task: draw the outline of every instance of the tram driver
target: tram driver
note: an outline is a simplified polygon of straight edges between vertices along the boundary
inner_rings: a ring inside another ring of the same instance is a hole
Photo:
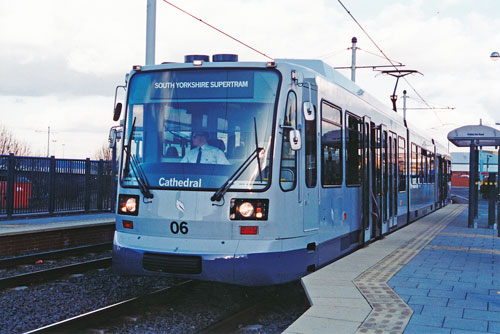
[[[196,132],[193,132],[192,139],[193,148],[182,158],[181,163],[192,163],[215,164],[221,164],[228,165],[230,164],[222,150],[214,146],[209,145],[207,142],[208,137],[208,133],[204,131],[200,131]]]

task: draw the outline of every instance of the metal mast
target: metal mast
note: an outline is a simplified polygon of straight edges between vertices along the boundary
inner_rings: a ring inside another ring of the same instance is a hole
[[[356,61],[356,48],[357,39],[358,38],[354,37],[352,39],[352,56],[351,75],[351,79],[354,83],[355,81]]]
[[[156,23],[156,0],[147,0],[147,15],[146,38],[146,65],[155,65],[155,45]]]

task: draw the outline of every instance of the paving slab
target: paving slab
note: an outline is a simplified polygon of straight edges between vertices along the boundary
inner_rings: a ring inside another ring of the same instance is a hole
[[[429,279],[428,271],[433,268],[405,267],[424,247],[465,209],[465,206],[450,205],[413,223],[401,230],[397,231],[366,247],[303,278],[302,283],[312,307],[283,332],[287,334],[312,333],[402,333],[415,311],[405,302],[413,299],[418,303],[413,306],[417,311],[416,323],[408,329],[415,332],[423,327],[439,329],[437,333],[450,333],[451,329],[442,328],[445,318],[444,314],[421,314],[424,307],[419,297],[436,301],[437,306],[445,307],[449,298],[428,296],[432,288],[441,284],[443,279]],[[399,282],[400,295],[386,284],[399,270],[405,277],[400,276],[394,281]],[[464,291],[453,292],[452,287],[443,287],[443,291],[462,296]],[[436,272],[442,275],[454,274],[459,271],[444,269]],[[419,284],[429,284],[429,287],[419,288]],[[434,263],[439,264],[439,258]],[[458,314],[450,311],[452,315]]]
[[[486,224],[481,224],[483,228],[467,228],[468,211],[466,210],[458,216],[441,232],[416,256],[404,268],[424,268],[429,269],[426,278],[408,274],[409,270],[403,270],[399,272],[389,281],[389,285],[397,291],[409,296],[409,307],[420,312],[412,316],[404,333],[466,333],[470,334],[479,333],[491,333],[500,332],[497,324],[500,323],[500,286],[495,285],[497,275],[500,275],[500,254],[498,249],[500,241],[496,230],[485,228]],[[421,290],[412,291],[399,286],[405,279],[413,283],[418,282],[417,288],[429,288],[429,293],[422,297]],[[443,317],[442,325],[437,324],[439,317]],[[421,326],[429,326],[433,328],[427,329]],[[420,269],[415,273],[422,273]]]

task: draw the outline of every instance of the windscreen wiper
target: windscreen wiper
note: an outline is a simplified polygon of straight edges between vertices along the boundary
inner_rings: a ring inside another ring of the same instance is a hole
[[[211,197],[211,201],[220,201],[220,200],[232,185],[242,174],[248,167],[257,157],[264,148],[256,148],[251,154],[241,165],[228,179]]]
[[[256,123],[256,119],[254,116],[254,125],[255,143],[255,149],[257,150],[259,149],[258,145],[257,128]],[[257,159],[258,167],[260,182],[262,182],[262,175],[260,157],[258,153],[257,155]]]
[[[124,170],[124,176],[128,176],[130,173],[130,167],[131,147],[131,143],[134,131],[135,131],[135,127],[136,117],[134,117],[127,145],[125,146],[126,150],[126,156]]]
[[[254,126],[255,136],[256,142],[255,140],[256,147],[254,151],[250,155],[240,166],[228,179],[211,197],[211,201],[220,201],[224,195],[229,189],[232,185],[243,173],[257,157],[260,179],[262,183],[262,177],[260,159],[259,154],[265,149],[261,147],[258,147],[257,132],[256,121],[254,117]]]
[[[145,173],[140,165],[138,160],[136,156],[131,154],[131,143],[135,129],[136,118],[134,117],[130,134],[128,142],[126,146],[126,157],[124,171],[124,175],[126,176],[130,175],[130,167],[132,167],[132,171],[138,183],[139,188],[144,197],[150,199],[154,197],[150,190],[149,191],[150,186]]]
[[[144,197],[150,199],[154,197],[152,193],[150,191],[150,185],[147,178],[145,173],[140,164],[138,159],[135,154],[131,156],[132,160],[131,160],[133,172],[138,182],[139,188]]]

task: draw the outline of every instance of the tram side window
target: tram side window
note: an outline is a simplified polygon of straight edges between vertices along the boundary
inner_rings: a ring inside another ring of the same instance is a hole
[[[377,195],[381,195],[382,191],[382,166],[381,161],[382,157],[381,134],[381,129],[379,125],[374,131],[375,135],[375,164],[376,164],[374,169],[375,175],[373,179],[376,181],[375,187]]]
[[[322,154],[321,163],[322,171],[321,173],[322,185],[341,185],[343,173],[342,166],[342,117],[340,108],[326,102],[322,101],[321,109],[322,113],[321,132],[321,146]]]
[[[317,151],[316,128],[317,130],[316,119],[312,121],[305,121],[305,170],[306,176],[305,180],[307,188],[312,188],[316,186],[317,182]],[[316,114],[316,105],[313,110]]]
[[[280,185],[283,191],[289,191],[295,188],[297,179],[296,175],[297,167],[297,152],[291,149],[289,138],[290,128],[284,128],[283,131],[282,152],[281,157],[280,180]],[[284,119],[284,126],[289,127],[297,128],[297,99],[296,94],[291,90],[288,95]]]
[[[135,155],[138,160],[142,162],[144,158],[144,127],[149,125],[147,119],[145,124],[144,117],[144,105],[132,105],[132,116],[129,121],[128,126],[129,127],[127,131],[129,134],[133,124],[134,128],[132,138],[130,152]],[[148,141],[154,142],[153,137]]]
[[[411,178],[412,184],[417,184],[418,182],[418,168],[417,157],[418,159],[417,151],[417,147],[413,142],[411,145]]]
[[[429,183],[435,183],[435,163],[434,154],[432,153],[430,153],[428,157],[429,161]]]
[[[350,114],[346,114],[346,120],[347,124],[346,133],[346,185],[360,185],[361,181],[361,142],[362,124],[361,120],[357,117]]]
[[[426,151],[419,147],[418,148],[420,165],[419,168],[419,183],[422,184],[426,183]]]
[[[387,190],[388,184],[387,185],[388,177],[388,153],[389,155],[388,146],[388,134],[386,130],[382,131],[382,165],[383,181],[384,179],[383,186],[383,194],[387,194]]]
[[[400,136],[398,137],[399,143],[398,157],[399,173],[399,182],[398,189],[401,193],[406,191],[406,139]]]

